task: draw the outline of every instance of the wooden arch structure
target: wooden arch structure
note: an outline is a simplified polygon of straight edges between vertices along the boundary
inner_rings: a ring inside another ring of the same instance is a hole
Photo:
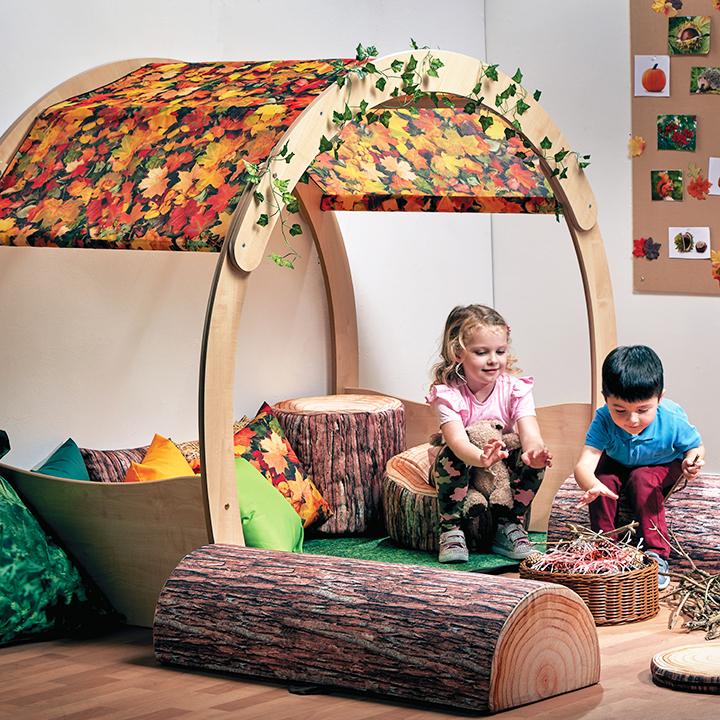
[[[237,509],[232,432],[235,359],[240,319],[249,275],[260,264],[277,219],[270,206],[258,205],[252,193],[257,190],[270,199],[272,178],[268,172],[257,187],[240,187],[226,233],[212,250],[220,251],[209,297],[200,364],[199,421],[203,476],[133,487],[89,488],[58,479],[37,476],[1,467],[44,516],[64,507],[56,522],[45,516],[61,537],[72,521],[86,520],[78,515],[90,502],[110,509],[111,518],[164,506],[181,508],[181,514],[170,512],[152,522],[166,524],[164,537],[172,540],[155,546],[165,556],[137,578],[132,563],[118,570],[122,560],[113,554],[114,569],[103,587],[119,609],[140,625],[151,621],[155,598],[170,570],[187,551],[207,542],[243,544],[242,528]],[[321,136],[331,137],[338,131],[332,117],[336,109],[366,101],[370,108],[392,106],[391,84],[380,90],[372,76],[358,77],[342,86],[335,82],[338,73],[356,65],[355,61],[343,61],[309,84],[311,91],[299,102],[297,92],[285,123],[279,123],[271,143],[254,161],[258,162],[287,145],[293,156],[273,166],[274,177],[294,188],[320,257],[328,299],[332,341],[333,393],[358,390],[358,338],[355,302],[347,256],[334,213],[320,211],[320,191],[315,184],[297,184],[315,158]],[[614,307],[606,257],[598,224],[596,203],[587,178],[574,161],[567,164],[567,177],[561,181],[552,173],[556,166],[552,157],[544,159],[540,144],[547,137],[555,148],[571,147],[541,106],[529,96],[520,134],[540,159],[541,168],[563,211],[578,259],[587,307],[591,365],[591,402],[538,408],[539,421],[557,459],[545,491],[552,496],[570,470],[592,410],[600,401],[600,360],[616,343]],[[99,88],[101,93],[116,81],[147,66],[156,74],[174,62],[143,59],[113,63],[78,75],[41,98],[0,137],[0,179],[32,137],[34,124],[46,111]],[[422,90],[467,99],[480,81],[484,109],[501,116],[495,99],[513,81],[498,70],[498,80],[489,80],[479,60],[451,52],[431,51],[444,64],[437,77],[424,77]],[[434,420],[425,405],[406,402],[409,444],[424,441]],[[84,540],[83,548],[73,551],[93,569],[103,567],[103,548]],[[375,61],[376,65],[410,61],[412,55],[421,63],[425,50],[395,54]],[[289,63],[261,63],[265,73],[285,71]],[[179,541],[171,531],[180,525],[194,529]],[[0,244],[34,244],[25,237],[21,243],[0,234]],[[256,220],[263,211],[271,218],[263,227]],[[136,602],[130,595],[142,590],[145,594]],[[139,514],[129,529],[143,525]],[[187,247],[156,247],[152,249],[199,249]],[[72,519],[67,511],[71,505],[77,509]],[[147,552],[147,541],[139,552]],[[89,247],[101,247],[96,240]]]

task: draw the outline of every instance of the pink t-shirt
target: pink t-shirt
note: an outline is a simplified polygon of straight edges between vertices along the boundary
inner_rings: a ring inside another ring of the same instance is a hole
[[[440,425],[453,421],[460,421],[466,428],[481,420],[499,419],[504,425],[503,432],[512,432],[518,419],[527,416],[535,416],[535,407],[532,391],[535,380],[531,377],[519,377],[502,373],[498,378],[490,395],[482,403],[478,401],[465,383],[454,386],[439,384],[433,385],[426,399],[438,412]]]

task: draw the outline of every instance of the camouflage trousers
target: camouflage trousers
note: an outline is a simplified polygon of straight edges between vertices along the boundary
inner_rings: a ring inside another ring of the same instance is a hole
[[[447,445],[442,445],[430,472],[430,481],[437,489],[438,512],[441,532],[460,528],[463,515],[463,507],[469,487],[471,468],[458,458]],[[542,482],[545,472],[545,468],[535,469],[524,464],[521,457],[523,451],[519,448],[510,452],[509,457],[502,461],[508,468],[513,495],[513,509],[493,507],[496,520],[517,522],[522,525],[531,504]]]

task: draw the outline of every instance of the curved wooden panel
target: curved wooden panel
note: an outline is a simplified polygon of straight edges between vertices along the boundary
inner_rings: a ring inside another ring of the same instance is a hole
[[[54,532],[63,546],[94,580],[116,610],[125,615],[129,624],[151,627],[157,598],[166,580],[180,560],[191,551],[207,543],[209,539],[205,518],[201,476],[197,476],[139,483],[101,483],[52,477],[0,464],[0,475],[10,482],[24,501]]]
[[[0,137],[0,175],[2,174],[30,128],[36,117],[46,109],[54,104],[102,86],[119,78],[150,62],[162,62],[171,60],[156,58],[137,58],[108,63],[83,72],[65,81],[48,92],[29,107]]]

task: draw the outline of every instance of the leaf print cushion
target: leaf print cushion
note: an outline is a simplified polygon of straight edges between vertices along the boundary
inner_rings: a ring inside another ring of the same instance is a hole
[[[234,434],[235,456],[245,458],[269,480],[286,499],[302,519],[304,529],[314,524],[323,524],[332,514],[332,509],[302,467],[296,454],[290,445],[280,424],[267,403],[263,403],[255,418]]]

